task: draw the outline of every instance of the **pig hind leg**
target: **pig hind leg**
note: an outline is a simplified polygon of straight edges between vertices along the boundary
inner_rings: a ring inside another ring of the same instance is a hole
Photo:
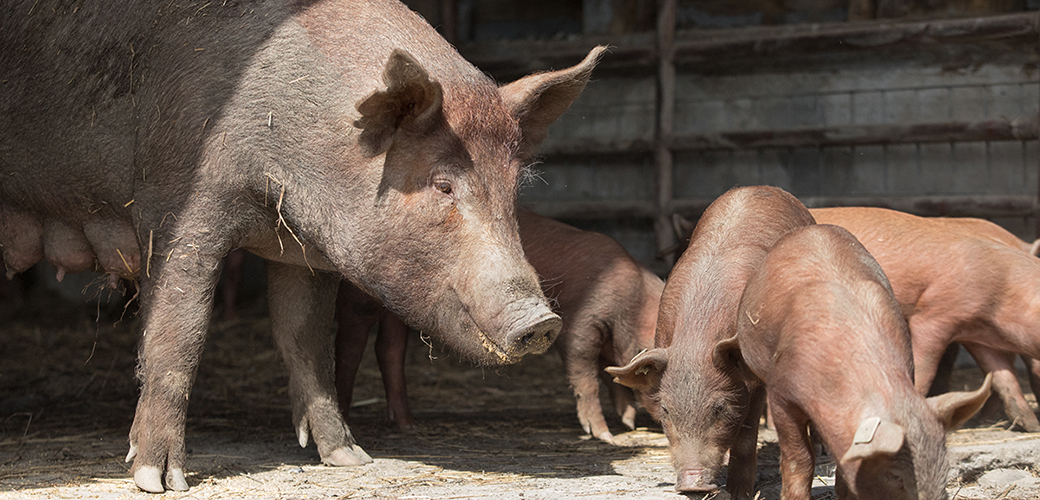
[[[983,372],[993,374],[992,387],[1003,403],[1006,415],[1010,421],[1012,430],[1024,430],[1028,432],[1040,432],[1040,423],[1024,398],[1016,373],[1014,365],[1015,354],[994,349],[977,344],[965,343],[966,348],[976,361]]]
[[[314,274],[307,268],[268,261],[269,303],[273,335],[288,369],[290,377],[289,388],[294,423],[301,446],[306,446],[309,435],[313,436],[323,463],[337,466],[358,465],[370,462],[371,458],[356,445],[338,408],[334,381],[332,325],[338,276],[322,273]]]
[[[769,396],[769,406],[772,411],[781,453],[780,459],[782,482],[782,492],[781,497],[785,500],[810,500],[815,461],[812,445],[808,431],[808,418],[798,407]]]

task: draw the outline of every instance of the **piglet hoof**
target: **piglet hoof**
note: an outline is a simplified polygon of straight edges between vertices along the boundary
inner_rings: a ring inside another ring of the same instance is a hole
[[[152,493],[162,493],[165,491],[161,480],[161,472],[158,467],[150,466],[141,466],[134,473],[134,481],[138,488],[144,491]]]
[[[613,445],[615,444],[613,435],[608,431],[604,431],[597,436],[597,439],[609,444]]]
[[[676,487],[676,491],[685,493],[690,492],[708,492],[716,490],[720,488],[720,486],[710,481],[705,480],[703,469],[689,469],[680,471],[677,480]]]
[[[622,416],[622,422],[625,427],[630,430],[634,430],[637,410],[632,406],[628,406],[625,410]]]
[[[357,466],[373,462],[371,457],[362,449],[356,445],[352,445],[349,447],[342,447],[332,451],[327,457],[322,457],[322,462],[328,465],[335,466]]]

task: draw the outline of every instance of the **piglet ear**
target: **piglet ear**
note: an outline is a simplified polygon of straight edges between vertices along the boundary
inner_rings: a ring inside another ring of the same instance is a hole
[[[657,348],[644,351],[637,355],[625,367],[608,367],[604,370],[615,377],[614,382],[645,393],[653,393],[659,389],[661,377],[668,364],[668,354],[664,349]]]
[[[363,130],[359,141],[368,156],[375,156],[389,150],[398,129],[409,128],[420,132],[432,126],[441,115],[443,92],[440,83],[431,78],[414,57],[405,51],[396,48],[392,53],[384,70],[383,79],[386,89],[377,91],[357,104],[356,109],[362,114],[361,118],[355,121],[354,126]]]
[[[905,439],[905,431],[901,426],[889,421],[883,421],[877,417],[872,417],[862,420],[853,439],[853,443],[840,461],[844,465],[856,460],[866,460],[891,457],[897,453],[903,447]]]
[[[989,397],[991,391],[992,373],[988,373],[982,385],[978,390],[971,392],[951,392],[928,398],[927,402],[937,414],[945,429],[949,431],[955,429],[979,411]]]
[[[747,366],[743,359],[738,338],[739,337],[735,336],[731,338],[719,341],[714,348],[712,354],[712,359],[713,365],[721,371],[727,373],[731,373],[741,380],[748,383],[757,384],[761,381]]]
[[[546,137],[548,127],[564,113],[584,89],[594,68],[606,50],[605,46],[596,46],[582,62],[570,68],[555,71],[533,74],[499,88],[499,92],[508,110],[519,123],[522,133],[522,140],[519,153],[522,158],[533,156],[538,146]]]

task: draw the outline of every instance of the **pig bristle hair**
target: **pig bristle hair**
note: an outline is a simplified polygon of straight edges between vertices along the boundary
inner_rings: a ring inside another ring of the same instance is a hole
[[[542,162],[536,161],[519,168],[517,187],[518,191],[530,186],[533,185],[536,180],[548,185],[542,176],[542,172],[534,168]]]
[[[545,293],[545,298],[549,301],[551,309],[556,310],[558,306],[558,297],[559,293],[555,287],[563,282],[563,277],[558,277],[556,278],[548,278],[540,279],[540,287]]]

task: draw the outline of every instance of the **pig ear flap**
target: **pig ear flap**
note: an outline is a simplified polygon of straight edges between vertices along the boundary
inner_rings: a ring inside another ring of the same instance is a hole
[[[970,392],[951,392],[925,399],[929,405],[936,413],[944,427],[947,431],[955,429],[979,411],[991,394],[992,373],[988,373],[982,385],[978,390]]]
[[[739,379],[747,383],[756,385],[762,381],[748,368],[744,361],[742,356],[738,337],[735,335],[734,337],[720,341],[715,346],[712,353],[712,361],[714,366],[724,373],[731,373]]]
[[[905,440],[905,431],[900,425],[887,421],[883,421],[877,417],[870,417],[862,420],[853,438],[853,443],[839,462],[844,466],[856,460],[868,460],[892,457],[903,448]]]
[[[677,238],[681,240],[686,240],[690,239],[697,223],[688,219],[678,213],[673,213],[671,220]]]
[[[655,393],[660,386],[661,377],[668,364],[667,352],[663,349],[656,348],[641,352],[637,355],[624,367],[607,367],[604,371],[615,377],[614,382],[645,393]]]
[[[533,74],[499,88],[499,92],[507,109],[519,123],[522,133],[519,155],[524,159],[533,156],[539,144],[543,141],[547,134],[548,127],[567,110],[584,89],[594,68],[607,49],[603,46],[596,46],[582,62],[570,68],[556,71]]]
[[[398,130],[406,128],[420,132],[432,126],[441,115],[443,99],[443,91],[440,83],[431,78],[414,57],[402,50],[396,48],[390,56],[383,74],[383,81],[387,88],[377,91],[357,104],[356,108],[361,114],[361,118],[355,121],[354,126],[363,129],[359,141],[368,156],[376,156],[389,149]]]

